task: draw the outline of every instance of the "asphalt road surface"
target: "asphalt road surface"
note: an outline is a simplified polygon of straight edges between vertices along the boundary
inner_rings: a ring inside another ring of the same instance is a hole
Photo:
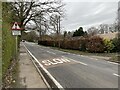
[[[69,53],[60,51],[58,50],[51,49],[50,47],[46,47],[38,45],[34,43],[26,42],[24,42],[24,44],[27,48],[39,61],[50,73],[62,86],[62,87],[67,88],[118,88],[118,78],[120,77],[118,74],[118,65],[114,63],[110,63],[110,62],[104,60],[100,60],[86,56],[74,54]]]

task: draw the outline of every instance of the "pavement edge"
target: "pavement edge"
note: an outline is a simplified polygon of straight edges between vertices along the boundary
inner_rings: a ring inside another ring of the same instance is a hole
[[[28,48],[23,44],[27,51],[34,60],[32,60],[32,61],[38,72],[41,76],[43,80],[47,86],[49,90],[55,89],[54,88],[58,90],[64,90],[64,88],[60,85],[60,83],[58,83],[58,81],[47,71],[48,70],[43,67],[43,65],[37,60],[37,58],[29,51]],[[35,61],[34,61],[35,60]]]

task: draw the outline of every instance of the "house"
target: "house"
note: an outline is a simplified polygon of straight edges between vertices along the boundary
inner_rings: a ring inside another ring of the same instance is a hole
[[[115,33],[109,32],[111,33],[101,34],[96,34],[99,36],[105,39],[112,39],[116,37],[117,37],[118,33],[119,32],[113,32]]]

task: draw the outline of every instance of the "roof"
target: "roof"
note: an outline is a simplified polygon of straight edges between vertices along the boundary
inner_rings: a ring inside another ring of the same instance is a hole
[[[97,35],[105,39],[112,39],[116,37],[117,37],[118,32],[116,32],[112,33],[103,34],[99,34]]]

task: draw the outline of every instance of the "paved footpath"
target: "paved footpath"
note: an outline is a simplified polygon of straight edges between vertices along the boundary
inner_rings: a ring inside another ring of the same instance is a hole
[[[29,55],[23,44],[21,42],[20,47],[20,55],[19,68],[19,72],[20,84],[20,88],[46,88],[47,90],[47,87],[43,81],[41,77],[34,66],[31,60],[32,59]]]

